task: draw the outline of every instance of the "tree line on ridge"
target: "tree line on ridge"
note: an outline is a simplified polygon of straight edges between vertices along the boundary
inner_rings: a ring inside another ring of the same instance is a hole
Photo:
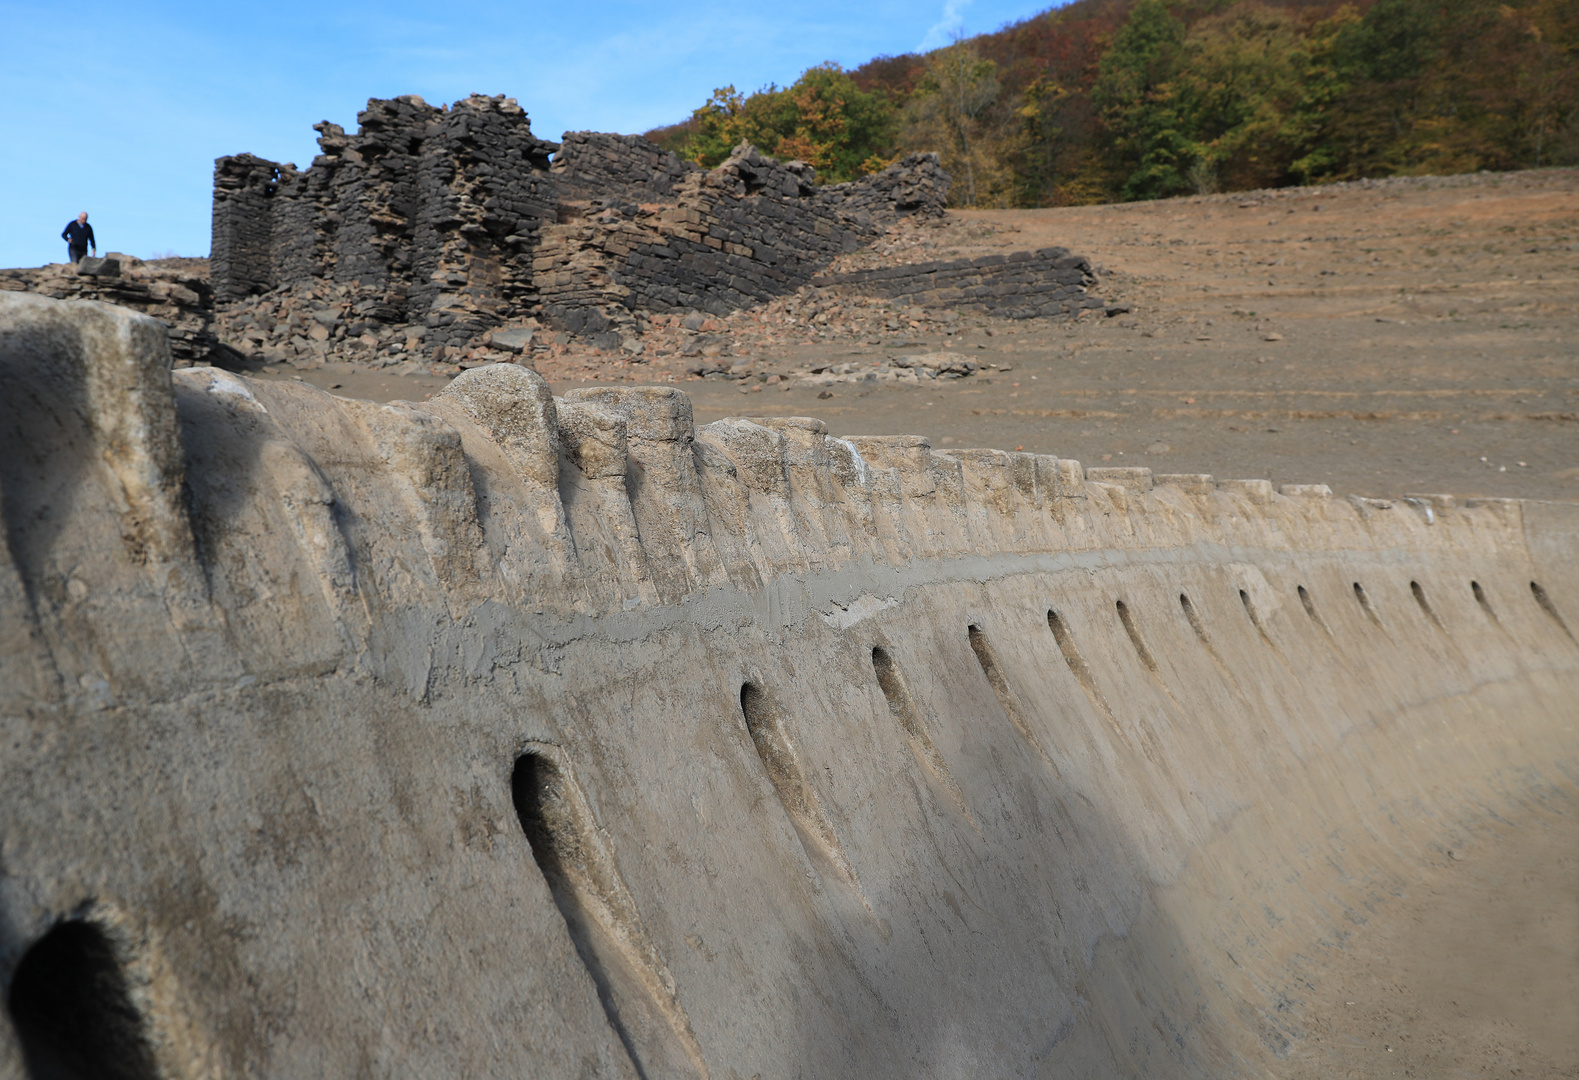
[[[848,72],[832,62],[809,69],[789,87],[768,86],[749,94],[722,87],[681,123],[647,132],[648,138],[703,166],[719,165],[742,139],[775,157],[809,161],[825,183],[854,179],[916,150],[937,151],[955,180],[951,206],[1034,208],[1399,175],[1442,174],[1579,164],[1579,3],[1569,0],[1076,0],[1068,5],[925,54],[877,58]]]

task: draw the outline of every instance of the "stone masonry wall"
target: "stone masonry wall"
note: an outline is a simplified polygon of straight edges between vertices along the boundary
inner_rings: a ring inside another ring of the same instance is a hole
[[[1087,287],[1095,281],[1089,260],[1059,246],[1034,251],[956,260],[943,260],[825,275],[813,278],[811,285],[889,299],[907,299],[919,305],[985,311],[1013,318],[1047,317],[1073,314],[1084,308],[1103,308],[1104,301],[1087,295]]]
[[[171,259],[152,264],[123,253],[111,252],[102,257],[86,257],[77,264],[51,264],[38,268],[0,269],[0,292],[29,292],[59,300],[95,300],[118,305],[159,320],[165,327],[169,350],[175,368],[207,363],[227,366],[238,357],[216,334],[212,293],[203,259]]]
[[[630,312],[699,310],[721,315],[795,290],[838,255],[856,250],[906,213],[941,214],[949,182],[935,155],[914,155],[863,181],[818,188],[811,167],[799,162],[780,163],[743,143],[726,162],[713,171],[687,174],[676,184],[673,204],[606,206],[588,219],[547,229],[535,262],[543,317],[552,325],[609,338],[614,345]]]
[[[321,153],[306,172],[246,155],[217,159],[214,218],[216,295],[230,301],[268,289],[324,279],[349,287],[359,314],[386,322],[426,322],[434,345],[467,340],[531,303],[531,253],[540,226],[556,219],[557,193],[546,172],[555,144],[533,137],[526,114],[511,98],[474,96],[441,110],[415,96],[370,101],[355,136],[328,122],[317,124]]]
[[[904,214],[941,214],[949,183],[935,156],[917,155],[861,182],[818,187],[810,165],[777,162],[744,145],[720,168],[707,172],[638,137],[573,131],[561,145],[535,138],[525,112],[510,98],[473,96],[444,109],[413,96],[370,101],[353,136],[328,121],[316,125],[321,152],[306,171],[244,153],[216,160],[213,222],[215,295],[232,304],[271,290],[334,287],[361,322],[422,326],[424,352],[464,344],[491,327],[536,316],[609,346],[634,326],[636,312],[693,309],[722,313],[796,289],[839,254],[855,250]]]
[[[212,281],[219,283],[218,299],[234,299],[263,291],[276,283],[274,206],[282,175],[295,176],[294,166],[282,166],[249,153],[219,159],[215,166],[210,263]]]
[[[636,203],[672,198],[676,184],[690,174],[702,172],[702,168],[640,137],[580,131],[566,132],[550,170],[563,199],[617,199]]]

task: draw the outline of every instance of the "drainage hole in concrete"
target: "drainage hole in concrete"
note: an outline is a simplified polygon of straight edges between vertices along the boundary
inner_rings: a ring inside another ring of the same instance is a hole
[[[1379,616],[1375,610],[1365,589],[1359,582],[1353,582],[1353,590],[1357,600],[1368,617],[1379,629],[1382,625]]]
[[[1264,643],[1268,646],[1274,648],[1276,647],[1262,621],[1246,590],[1240,589],[1239,594],[1244,608],[1253,625],[1257,630]]]
[[[1179,597],[1181,608],[1192,628],[1204,644],[1208,639],[1205,628],[1187,594],[1181,593]]]
[[[1125,602],[1118,599],[1115,606],[1121,622],[1138,656],[1147,669],[1154,673],[1158,671],[1158,665],[1145,643]]]
[[[984,632],[980,626],[972,624],[967,627],[968,641],[984,675],[1002,703],[1006,703],[1010,700],[1007,684],[998,667],[994,651]]]
[[[874,646],[871,655],[874,671],[891,713],[899,724],[913,737],[920,738],[923,734],[899,671],[888,651],[880,646]]]
[[[512,776],[512,800],[518,819],[529,842],[535,862],[556,889],[563,884],[566,871],[579,860],[576,814],[558,766],[548,757],[528,752],[517,759]]]
[[[1486,615],[1494,622],[1499,622],[1498,618],[1487,597],[1481,585],[1477,581],[1471,580],[1470,585],[1475,599]]]
[[[748,731],[770,781],[781,802],[792,816],[807,822],[814,817],[813,797],[805,776],[783,730],[778,714],[765,691],[754,682],[744,682],[740,692],[741,711]]]
[[[1530,586],[1533,597],[1546,614],[1571,638],[1574,636],[1546,591],[1538,582],[1531,581]]]
[[[1424,590],[1418,581],[1411,580],[1410,585],[1411,591],[1422,611],[1432,623],[1440,628],[1442,625],[1440,620],[1427,600]]]
[[[7,1004],[30,1077],[42,1080],[152,1080],[157,1074],[140,1015],[129,999],[126,979],[110,941],[99,927],[80,919],[59,923],[29,949],[16,967]]]
[[[1075,647],[1070,632],[1060,614],[1050,609],[1047,613],[1047,621],[1067,664],[1075,675],[1083,681],[1090,677],[1081,657]]]

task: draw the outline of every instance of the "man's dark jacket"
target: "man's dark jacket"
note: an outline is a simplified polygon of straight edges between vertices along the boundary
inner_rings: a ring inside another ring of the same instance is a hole
[[[71,247],[85,250],[90,244],[96,248],[96,242],[91,224],[81,223],[74,219],[67,224],[61,235]]]

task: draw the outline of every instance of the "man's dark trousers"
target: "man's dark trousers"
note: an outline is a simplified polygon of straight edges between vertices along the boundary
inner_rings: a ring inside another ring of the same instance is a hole
[[[69,261],[74,264],[79,262],[87,255],[87,246],[69,246]]]

